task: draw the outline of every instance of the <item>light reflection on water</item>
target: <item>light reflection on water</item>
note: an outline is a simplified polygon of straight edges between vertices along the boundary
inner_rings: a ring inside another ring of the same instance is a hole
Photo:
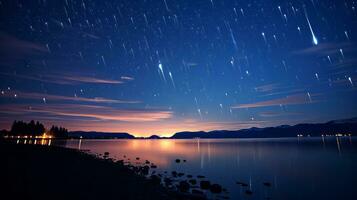
[[[88,150],[94,153],[110,152],[110,158],[123,159],[124,155],[132,160],[139,156],[141,161],[148,160],[156,164],[161,171],[176,171],[194,175],[203,175],[213,182],[221,184],[230,192],[229,196],[233,199],[264,199],[268,197],[276,199],[357,199],[357,183],[357,149],[354,145],[357,139],[349,137],[324,137],[320,138],[263,139],[205,139],[181,140],[67,140],[66,147]],[[241,181],[247,183],[249,188],[253,191],[252,195],[245,194],[245,189],[234,182]],[[187,162],[175,163],[176,158],[188,160]],[[262,182],[269,182],[273,185],[267,188]]]
[[[16,144],[27,144],[42,145],[51,146],[52,142],[52,139],[17,139],[16,142]]]

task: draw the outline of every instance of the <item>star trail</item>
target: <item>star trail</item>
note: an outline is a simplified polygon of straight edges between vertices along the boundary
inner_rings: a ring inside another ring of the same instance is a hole
[[[308,0],[304,1],[240,0],[117,0],[57,0],[0,0],[0,128],[8,129],[14,120],[39,120],[48,125],[57,124],[72,130],[87,130],[121,132],[128,132],[138,136],[158,135],[169,136],[178,131],[188,131],[226,129],[230,130],[332,120],[357,116],[357,94],[356,90],[357,68],[357,49],[355,44],[357,37],[357,0]]]

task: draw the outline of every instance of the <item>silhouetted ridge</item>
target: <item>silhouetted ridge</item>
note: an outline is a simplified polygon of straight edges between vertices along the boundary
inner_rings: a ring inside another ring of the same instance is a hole
[[[161,137],[157,135],[151,135],[151,136],[147,138],[149,139],[161,139]]]
[[[333,135],[339,134],[346,135],[356,135],[357,131],[357,118],[348,119],[331,121],[326,123],[312,124],[298,124],[293,126],[287,125],[283,125],[275,127],[259,128],[254,127],[249,129],[235,130],[231,131],[227,130],[218,130],[206,132],[202,131],[194,132],[179,132],[174,134],[171,138],[174,139],[181,139],[204,138],[267,138],[290,137],[296,137],[297,135],[310,136]]]

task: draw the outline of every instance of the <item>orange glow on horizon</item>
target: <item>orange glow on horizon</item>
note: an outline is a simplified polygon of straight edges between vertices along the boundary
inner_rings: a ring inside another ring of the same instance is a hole
[[[55,125],[64,127],[71,131],[86,131],[109,132],[117,133],[120,132],[125,132],[137,137],[148,137],[152,135],[157,135],[163,137],[170,137],[178,132],[189,131],[201,131],[224,130],[237,130],[246,128],[257,127],[263,127],[270,126],[278,124],[288,124],[287,121],[241,121],[231,122],[209,121],[204,121],[192,119],[183,119],[178,118],[174,119],[167,119],[156,121],[130,122],[123,122],[103,120],[72,120],[68,121],[54,120],[43,120],[45,127],[50,127],[55,124]],[[11,127],[12,122],[8,122],[7,127]]]
[[[223,122],[208,122],[200,121],[185,119],[186,120],[171,121],[167,121],[135,123],[125,123],[105,122],[101,122],[68,124],[60,124],[72,131],[93,131],[93,130],[101,132],[124,132],[128,133],[137,137],[147,137],[153,135],[158,135],[162,137],[169,137],[173,135],[178,132],[189,131],[200,131],[223,130],[238,130],[244,128],[256,127],[260,127],[264,124],[258,121],[256,122],[242,123],[244,122],[239,123],[235,122],[231,123]]]

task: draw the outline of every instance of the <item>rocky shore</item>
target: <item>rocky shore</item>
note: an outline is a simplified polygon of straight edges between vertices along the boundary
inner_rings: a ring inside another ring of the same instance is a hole
[[[30,145],[16,144],[9,142],[0,141],[0,156],[2,161],[0,178],[1,186],[1,196],[7,199],[104,199],[154,199],[158,200],[163,199],[204,199],[205,197],[200,194],[195,194],[172,190],[163,186],[160,177],[156,175],[152,176],[147,176],[148,167],[137,167],[126,164],[122,161],[115,161],[109,158],[103,158],[76,150],[52,146]],[[188,187],[184,182],[178,186],[186,192]]]

